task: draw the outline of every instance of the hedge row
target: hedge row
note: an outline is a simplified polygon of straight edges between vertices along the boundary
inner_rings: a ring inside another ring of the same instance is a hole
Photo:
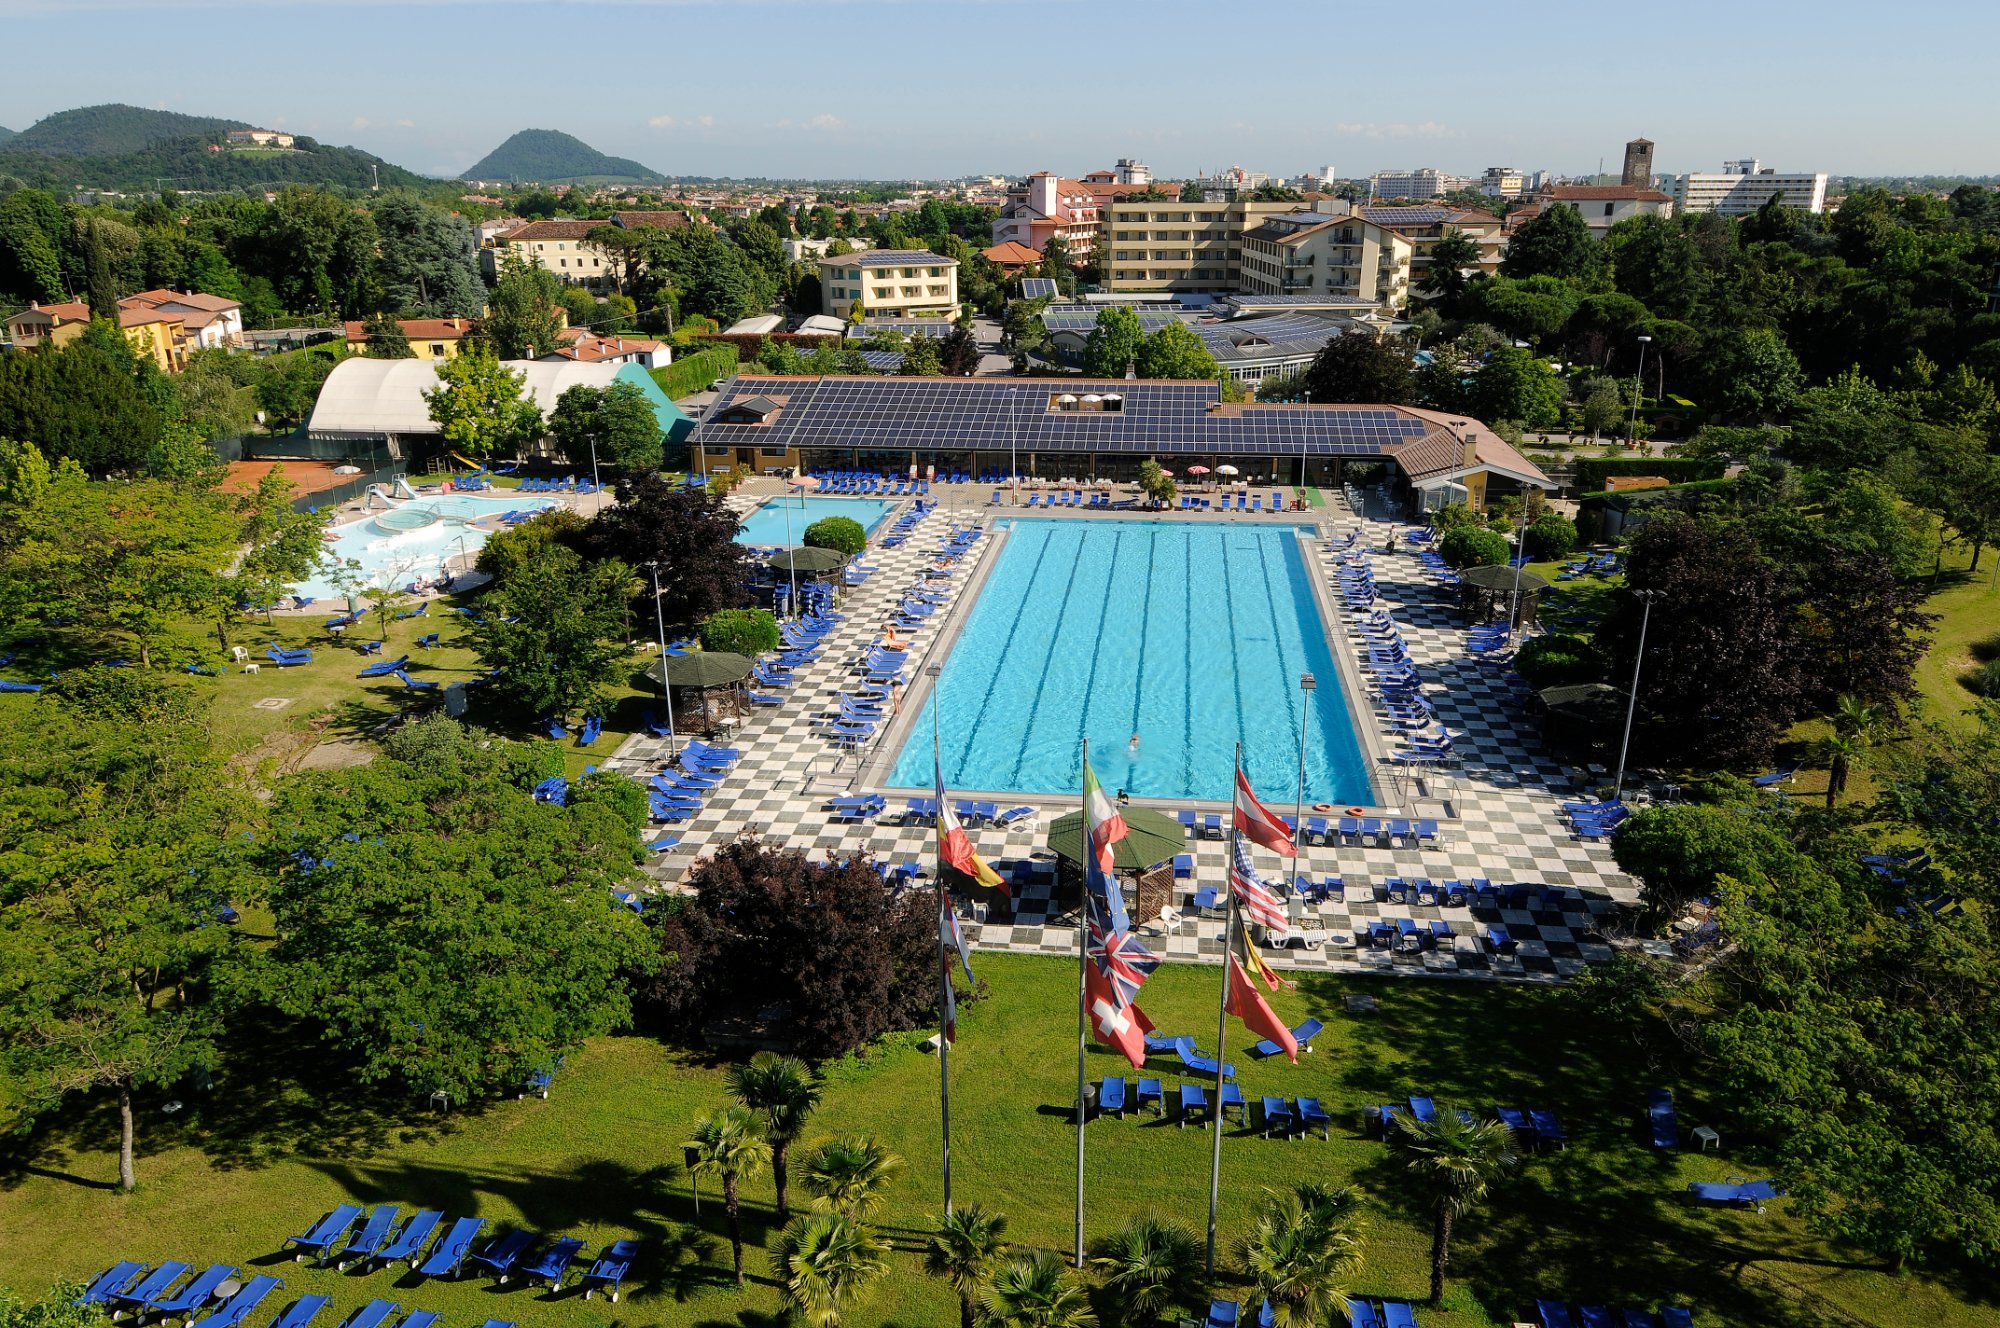
[[[1602,491],[1609,476],[1659,476],[1674,484],[1722,478],[1728,463],[1720,459],[1684,458],[1622,458],[1577,458],[1574,463],[1574,486],[1579,494]]]
[[[704,389],[734,373],[738,360],[738,352],[734,346],[723,345],[709,347],[676,360],[668,366],[650,371],[656,383],[669,398],[677,400]]]

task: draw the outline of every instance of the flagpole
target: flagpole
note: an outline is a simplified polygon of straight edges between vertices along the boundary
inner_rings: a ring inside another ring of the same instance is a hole
[[[944,878],[943,809],[941,805],[934,819],[938,851],[935,875],[938,909],[940,984],[940,1029],[939,1044],[943,1212],[948,1218],[952,1212],[949,1086],[949,1058],[951,1042],[947,1022],[952,1000],[950,990],[950,959],[945,953],[943,944],[949,904]],[[934,765],[941,786],[941,748],[938,726],[938,685],[934,677],[931,692],[933,719]]]
[[[1079,862],[1079,867],[1083,872],[1078,921],[1077,1083],[1076,1090],[1077,1118],[1075,1226],[1074,1266],[1080,1269],[1084,1266],[1084,1247],[1086,1076],[1085,1056],[1088,1033],[1087,1010],[1087,984],[1090,869],[1087,862]],[[1082,801],[1083,853],[1092,853],[1089,799],[1086,791]],[[1088,737],[1081,742],[1084,769],[1088,769]]]
[[[1211,1281],[1215,1276],[1222,1132],[1224,1123],[1222,1103],[1226,1069],[1226,1039],[1233,939],[1236,917],[1236,892],[1232,885],[1228,888],[1225,911],[1224,952],[1216,1056],[1216,1092],[1213,1110],[1213,1130],[1210,1192],[1206,1247],[1206,1272]],[[1227,871],[1233,871],[1240,832],[1236,824],[1235,805],[1235,777],[1233,773],[1231,831]],[[1236,746],[1236,772],[1240,772],[1240,745]]]

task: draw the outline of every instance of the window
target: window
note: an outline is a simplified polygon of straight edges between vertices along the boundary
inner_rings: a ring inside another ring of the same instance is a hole
[[[446,353],[446,348],[445,343],[432,343],[430,347],[431,357],[435,359],[441,359],[445,357]]]
[[[759,457],[772,458],[783,458],[789,454],[788,449],[783,447],[759,447]]]
[[[1610,202],[1605,202],[1602,216],[1609,217],[1613,215],[1614,204]]]

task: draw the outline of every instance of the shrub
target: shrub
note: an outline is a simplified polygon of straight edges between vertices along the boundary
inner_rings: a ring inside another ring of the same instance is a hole
[[[835,550],[851,557],[866,549],[866,533],[863,527],[851,518],[834,516],[816,521],[805,530],[803,538],[805,546]]]
[[[1462,527],[1478,525],[1479,516],[1466,504],[1453,502],[1444,505],[1432,512],[1432,522],[1437,530],[1446,531]]]
[[[1456,568],[1507,563],[1509,556],[1509,545],[1502,536],[1492,531],[1474,526],[1459,526],[1448,530],[1440,543],[1441,555],[1450,566]]]
[[[1547,688],[1602,680],[1609,663],[1601,652],[1589,639],[1573,635],[1551,634],[1532,638],[1523,643],[1516,652],[1515,669],[1527,683],[1538,691]]]
[[[734,372],[738,362],[738,351],[733,345],[713,345],[678,359],[667,366],[649,371],[656,383],[670,399],[679,399],[705,389]]]
[[[1602,491],[1607,477],[1637,475],[1664,477],[1673,484],[1717,479],[1723,476],[1727,467],[1726,461],[1715,458],[1669,458],[1612,456],[1596,458],[1578,458],[1574,465],[1574,489],[1579,494]]]
[[[1530,557],[1538,561],[1550,561],[1568,556],[1578,546],[1579,536],[1575,522],[1550,510],[1539,515],[1526,527],[1524,540],[1525,550]]]
[[[701,624],[699,635],[704,650],[736,653],[752,658],[777,647],[780,639],[777,623],[771,612],[761,609],[723,609],[714,613]]]
[[[1989,698],[2000,699],[2000,657],[1982,663],[1964,676],[1963,685],[1976,694]]]

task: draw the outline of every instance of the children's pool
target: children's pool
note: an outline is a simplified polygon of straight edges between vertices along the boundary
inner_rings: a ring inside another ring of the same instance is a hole
[[[1006,543],[943,668],[938,699],[943,774],[950,788],[1052,795],[1079,794],[1082,739],[1103,784],[1140,796],[1192,800],[1228,800],[1236,745],[1256,789],[1275,806],[1288,808],[1297,795],[1303,672],[1318,681],[1305,721],[1305,802],[1350,805],[1376,802],[1296,529],[1290,526],[1228,526],[1187,522],[1105,522],[1033,518],[1008,521]],[[933,779],[931,706],[924,705],[891,776],[897,786],[928,787]]]
[[[470,523],[511,511],[539,511],[553,505],[551,500],[516,496],[486,498],[453,494],[404,501],[331,530],[334,538],[324,540],[326,559],[345,563],[371,587],[406,586],[418,577],[435,575],[447,559],[478,554],[490,533]],[[346,593],[330,579],[330,566],[324,563],[311,579],[294,587],[297,594],[319,598],[337,598]]]
[[[871,499],[806,496],[789,496],[768,499],[744,518],[735,542],[759,546],[796,546],[802,542],[805,529],[814,522],[827,517],[840,516],[855,520],[871,535],[896,506],[897,502]]]

